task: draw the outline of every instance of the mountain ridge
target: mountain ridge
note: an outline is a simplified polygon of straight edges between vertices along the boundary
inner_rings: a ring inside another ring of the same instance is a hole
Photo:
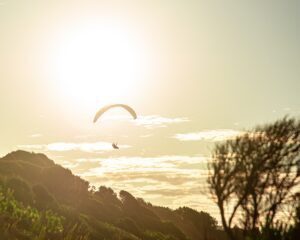
[[[225,239],[223,232],[217,226],[216,220],[207,213],[203,212],[199,212],[188,207],[184,207],[173,210],[165,207],[155,206],[146,202],[142,199],[136,198],[128,192],[124,190],[120,191],[119,195],[110,188],[105,186],[101,186],[96,190],[91,189],[89,182],[75,175],[68,169],[66,169],[56,163],[44,154],[20,150],[9,153],[0,159],[0,181],[14,191],[15,198],[23,204],[37,208],[40,211],[50,210],[64,217],[67,223],[71,222],[85,226],[85,232],[88,232],[89,239],[143,239],[147,240],[158,239],[183,240],[220,239]]]

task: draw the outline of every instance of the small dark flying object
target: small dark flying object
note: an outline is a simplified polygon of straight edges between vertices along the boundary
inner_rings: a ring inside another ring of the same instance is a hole
[[[115,149],[119,149],[119,146],[118,148],[117,143],[112,143],[112,147]]]

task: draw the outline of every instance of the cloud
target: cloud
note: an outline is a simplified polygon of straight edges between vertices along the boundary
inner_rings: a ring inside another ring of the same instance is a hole
[[[109,116],[103,116],[102,122],[103,121],[112,121],[116,120],[121,121],[131,121],[135,124],[139,126],[143,126],[150,129],[154,128],[167,127],[167,125],[172,124],[188,122],[190,121],[188,118],[184,117],[178,117],[172,118],[168,117],[164,117],[157,115],[138,115],[137,119],[133,120],[130,116],[120,115],[113,115]]]
[[[177,134],[173,137],[181,141],[209,141],[214,142],[223,141],[234,138],[245,133],[246,132],[230,129],[217,129],[213,130],[208,130],[197,132],[178,134]]]
[[[110,142],[98,142],[90,143],[86,142],[82,143],[59,142],[55,142],[55,143],[36,145],[19,145],[18,147],[20,148],[32,150],[37,150],[48,151],[59,152],[76,151],[89,152],[89,153],[105,151],[109,151],[113,150],[113,149]],[[130,146],[128,145],[119,145],[119,147],[123,149],[126,148],[130,148]]]
[[[176,187],[172,188],[168,187],[166,188],[158,189],[154,188],[150,189],[144,189],[143,191],[147,194],[151,195],[166,196],[171,196],[171,197],[180,195],[181,196],[188,196],[196,194],[199,194],[200,190],[201,190],[200,187],[188,188],[181,189],[181,188]]]
[[[30,138],[38,138],[42,136],[42,134],[38,133],[33,134],[29,135]]]
[[[195,179],[199,180],[200,178],[201,171],[187,171],[183,172],[179,171],[165,171],[157,172],[154,170],[150,171],[134,172],[129,171],[125,172],[104,172],[102,167],[96,168],[91,169],[86,173],[81,174],[82,177],[87,178],[95,182],[102,183],[111,181],[116,182],[120,182],[130,184],[134,181],[138,180],[141,182],[145,183],[150,181],[152,184],[152,186],[157,185],[161,186],[163,182],[169,185],[174,185],[176,186],[186,184],[189,182],[194,182]]]
[[[165,127],[170,124],[181,123],[188,122],[190,121],[188,118],[184,117],[171,118],[159,116],[160,115],[148,115],[146,116],[140,116],[134,121],[137,125],[146,127],[147,128],[148,128]]]
[[[140,138],[148,138],[154,136],[154,134],[144,134],[146,135],[141,135]]]
[[[178,155],[180,156],[172,155],[171,156],[165,155],[161,155],[163,156],[145,157],[140,156],[126,157],[104,158],[91,158],[85,159],[81,158],[75,161],[80,162],[101,162],[102,168],[106,168],[109,172],[125,171],[123,170],[128,171],[128,169],[135,170],[139,170],[139,172],[147,170],[163,171],[167,170],[171,170],[177,168],[183,164],[192,164],[192,165],[196,163],[200,164],[206,164],[209,159],[208,157],[200,156],[184,156]]]
[[[61,162],[61,165],[66,168],[71,169],[78,167],[79,164],[77,163],[73,163],[70,161],[65,161]]]
[[[198,179],[202,176],[207,176],[207,164],[208,158],[201,156],[159,156],[155,157],[119,157],[113,158],[83,159],[79,159],[75,162],[79,163],[79,169],[81,163],[85,163],[86,167],[88,162],[93,163],[97,162],[102,166],[87,169],[84,172],[80,171],[80,176],[87,178],[93,182],[105,182],[109,181],[118,182],[131,181],[139,179],[144,182],[149,182],[149,180],[156,183],[166,182],[172,185],[178,185],[186,183],[195,179]]]

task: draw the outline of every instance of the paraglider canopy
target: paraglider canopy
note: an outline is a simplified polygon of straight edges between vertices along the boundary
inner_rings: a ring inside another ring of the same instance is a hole
[[[135,111],[130,106],[123,104],[110,104],[112,105],[107,105],[101,108],[96,114],[93,121],[94,123],[107,111],[112,108],[120,107],[126,110],[132,115],[133,119],[136,119],[137,117],[137,115]]]
[[[110,104],[112,105],[107,105],[103,107],[99,110],[98,111],[95,116],[93,121],[94,123],[107,111],[112,108],[119,107],[123,108],[124,109],[130,113],[134,120],[135,119],[137,118],[137,114],[136,113],[130,106],[123,104]],[[118,148],[117,143],[112,143],[112,147],[115,149],[119,149],[119,146]]]

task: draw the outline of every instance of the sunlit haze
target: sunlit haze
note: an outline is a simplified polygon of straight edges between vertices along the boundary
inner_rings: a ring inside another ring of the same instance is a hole
[[[80,1],[62,0],[58,1],[0,0],[0,100],[1,113],[0,136],[1,156],[18,149],[44,153],[52,159],[96,186],[106,185],[117,191],[124,189],[155,204],[173,208],[188,206],[200,210],[205,209],[219,220],[218,211],[206,191],[207,164],[214,144],[236,137],[258,124],[266,123],[287,115],[300,117],[300,27],[300,1],[237,1],[116,1],[92,0]],[[115,103],[127,104],[134,108],[138,116],[135,121],[124,109],[112,109],[104,114],[98,122],[93,123],[94,114],[103,106]],[[111,147],[111,143],[117,143],[120,149],[116,150]]]
[[[93,108],[97,107],[101,104],[121,101],[135,94],[136,89],[142,86],[144,76],[151,70],[146,66],[151,64],[145,44],[138,34],[137,29],[130,29],[124,24],[113,23],[110,19],[95,18],[87,21],[75,26],[67,26],[63,31],[57,34],[52,51],[49,55],[51,56],[51,61],[49,65],[49,74],[59,87],[62,99],[66,100],[68,99],[79,108]]]

